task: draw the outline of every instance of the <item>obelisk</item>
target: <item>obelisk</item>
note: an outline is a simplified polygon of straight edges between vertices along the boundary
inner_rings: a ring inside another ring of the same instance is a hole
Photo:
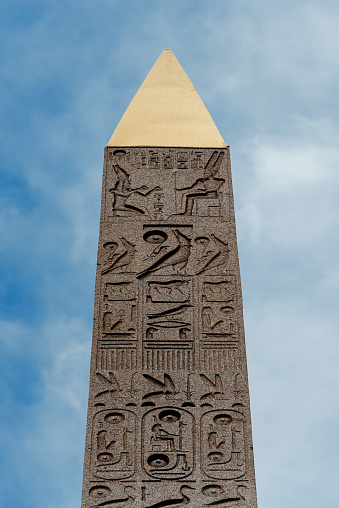
[[[167,48],[156,62],[123,116],[105,150],[96,286],[82,508],[116,507],[164,508],[168,506],[213,507],[257,507],[256,497],[241,289],[237,247],[229,150],[191,82],[171,51]]]

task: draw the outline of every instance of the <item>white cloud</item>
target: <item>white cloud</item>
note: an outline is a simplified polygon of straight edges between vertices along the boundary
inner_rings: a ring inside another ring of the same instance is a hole
[[[337,368],[339,354],[337,346],[338,320],[317,301],[306,302],[304,298],[296,299],[291,292],[287,301],[275,294],[269,302],[269,295],[259,301],[250,300],[247,305],[246,324],[250,378],[255,388],[252,399],[253,424],[258,486],[262,504],[266,507],[279,494],[279,506],[286,506],[294,498],[293,503],[301,504],[309,497],[307,492],[311,487],[312,495],[308,501],[308,506],[315,507],[322,503],[327,481],[334,480],[339,443],[336,437],[336,422],[338,418],[338,409],[334,401],[339,388]],[[332,484],[327,500],[335,505],[339,492],[337,487]]]
[[[328,132],[328,126],[322,122],[317,125],[310,123],[307,137],[305,133],[305,121],[292,123],[293,137],[259,136],[247,145],[247,160],[252,173],[248,181],[244,183],[245,190],[241,196],[241,203],[238,215],[244,229],[241,233],[251,240],[252,248],[260,249],[275,244],[285,251],[295,253],[295,249],[301,249],[304,253],[319,249],[320,244],[326,245],[338,226],[338,215],[334,212],[337,208],[339,173],[337,169],[339,154],[336,139],[336,132],[332,129],[331,138],[324,139],[324,130]]]
[[[33,506],[42,505],[49,508],[71,507],[79,503],[81,491],[81,471],[85,432],[85,422],[84,415],[86,411],[88,388],[88,370],[90,351],[90,335],[88,327],[80,321],[54,317],[49,321],[45,321],[42,326],[27,328],[21,323],[1,323],[2,335],[6,348],[12,352],[21,351],[25,358],[25,370],[32,369],[40,379],[34,398],[27,399],[28,393],[23,394],[21,405],[13,398],[13,394],[7,394],[6,403],[16,409],[16,417],[11,427],[6,429],[7,440],[2,445],[2,450],[7,459],[1,482],[4,487],[14,474]],[[29,374],[22,374],[21,384],[26,377],[26,384],[31,382]],[[73,470],[74,474],[65,476],[64,472]],[[20,454],[11,452],[20,449]],[[4,429],[6,418],[2,423]],[[10,483],[13,489],[15,484]]]

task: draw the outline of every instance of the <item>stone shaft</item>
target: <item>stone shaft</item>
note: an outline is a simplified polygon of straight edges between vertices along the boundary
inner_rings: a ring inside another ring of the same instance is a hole
[[[229,148],[107,146],[105,152],[95,304],[83,489],[82,508],[109,507],[164,508],[168,506],[257,508],[256,498],[242,302],[229,152]]]

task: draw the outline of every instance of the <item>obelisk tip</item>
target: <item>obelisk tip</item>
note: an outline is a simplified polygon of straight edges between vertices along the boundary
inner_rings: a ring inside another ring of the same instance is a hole
[[[107,146],[176,146],[225,148],[226,145],[209,113],[184,70],[170,48],[166,48],[161,54],[144,81],[121,119]]]

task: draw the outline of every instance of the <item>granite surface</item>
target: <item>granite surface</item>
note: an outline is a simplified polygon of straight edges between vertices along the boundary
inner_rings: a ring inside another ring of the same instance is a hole
[[[230,165],[229,149],[212,148],[106,147],[105,155],[95,300],[88,415],[84,469],[82,508],[105,507],[125,507],[157,508],[187,505],[191,507],[257,507],[256,497],[241,289]]]

